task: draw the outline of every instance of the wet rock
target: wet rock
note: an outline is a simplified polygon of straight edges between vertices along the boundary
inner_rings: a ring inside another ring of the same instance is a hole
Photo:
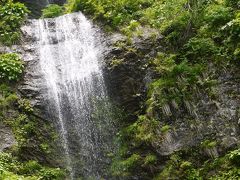
[[[235,137],[224,137],[222,140],[221,146],[225,149],[230,149],[236,146],[239,142],[239,140]]]
[[[177,137],[175,133],[173,132],[167,132],[166,134],[162,135],[162,138],[161,143],[157,144],[153,144],[153,147],[155,147],[157,152],[162,156],[166,156],[170,155],[175,152],[179,150],[180,150],[181,146],[180,139],[178,138]]]
[[[227,149],[231,148],[240,143],[240,126],[239,128],[240,116],[239,112],[240,106],[240,84],[239,69],[230,66],[227,70],[219,72],[218,68],[209,63],[209,74],[213,74],[218,83],[214,88],[217,97],[212,100],[204,90],[198,90],[192,102],[186,102],[178,107],[169,107],[170,114],[167,118],[162,112],[158,112],[157,116],[160,120],[162,125],[169,124],[173,130],[166,135],[159,134],[159,141],[152,144],[154,150],[158,152],[160,156],[168,156],[177,151],[188,148],[200,147],[201,143],[206,140],[217,141],[217,146],[212,149],[208,149],[203,153],[211,157],[216,157],[227,152]],[[148,67],[148,60],[156,56],[157,52],[161,52],[164,50],[162,42],[162,38],[159,34],[154,42],[151,38],[151,33],[145,33],[143,38],[135,38],[130,46],[127,42],[127,40],[123,35],[115,34],[107,38],[111,39],[107,41],[108,47],[108,51],[105,56],[105,78],[107,82],[107,86],[112,98],[121,105],[130,115],[128,121],[135,120],[134,114],[141,109],[141,103],[146,100],[147,84],[154,77],[154,73]]]
[[[5,125],[1,123],[0,124],[0,152],[2,152],[12,147],[17,143],[12,132],[11,128],[10,128]]]
[[[217,94],[216,98],[213,99],[209,98],[207,93],[203,91],[198,94],[198,97],[193,100],[192,104],[196,104],[189,109],[194,108],[195,113],[191,114],[185,107],[181,106],[179,110],[175,110],[171,109],[173,115],[169,118],[164,117],[160,112],[159,115],[163,124],[169,124],[175,132],[175,140],[172,140],[172,143],[167,143],[163,142],[158,144],[159,145],[154,148],[159,149],[163,146],[165,147],[165,150],[169,149],[169,155],[173,151],[171,150],[177,141],[178,143],[178,150],[189,148],[199,147],[204,140],[216,141],[217,143],[216,147],[212,148],[208,148],[203,151],[206,156],[211,157],[216,157],[227,152],[230,149],[236,146],[240,143],[240,131],[238,121],[239,121],[239,117],[240,99],[236,95],[240,94],[240,79],[238,78],[239,70],[231,66],[227,72],[223,73],[215,74],[218,80],[218,84],[214,87]],[[168,153],[166,151],[163,153],[159,152],[160,155],[164,155]]]
[[[157,52],[155,49],[160,49],[162,48],[159,43],[160,36],[154,40],[151,38],[152,33],[150,30],[143,34],[145,36],[133,38],[132,42],[130,45],[126,37],[118,33],[110,35],[105,38],[105,42],[107,45],[107,51],[105,52],[104,63],[105,80],[107,84],[108,90],[110,95],[113,100],[120,104],[120,106],[124,108],[129,115],[133,117],[136,112],[140,109],[140,102],[144,98],[146,90],[146,85],[145,81],[148,73],[148,62],[150,58],[155,56]]]

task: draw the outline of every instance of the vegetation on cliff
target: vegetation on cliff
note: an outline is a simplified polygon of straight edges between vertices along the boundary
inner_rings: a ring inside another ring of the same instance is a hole
[[[215,74],[209,71],[209,66],[214,67],[218,72],[233,67],[238,68],[240,57],[240,2],[236,0],[110,0],[68,0],[64,8],[57,5],[49,5],[43,12],[43,17],[50,18],[62,15],[65,7],[67,13],[79,11],[91,16],[94,20],[104,24],[104,28],[110,32],[118,31],[127,36],[129,40],[117,46],[129,47],[135,37],[141,38],[144,34],[144,29],[154,29],[152,36],[153,43],[159,33],[164,37],[161,43],[165,48],[154,57],[149,58],[148,63],[143,66],[152,72],[151,82],[148,83],[146,98],[142,101],[143,105],[136,113],[134,122],[127,118],[121,119],[124,126],[118,134],[119,150],[113,157],[113,162],[110,169],[113,176],[120,178],[140,177],[146,179],[239,179],[240,175],[239,168],[239,149],[235,145],[234,149],[228,149],[219,155],[215,156],[215,149],[218,143],[215,139],[205,139],[200,143],[186,149],[182,149],[165,156],[161,156],[158,151],[159,145],[174,129],[171,125],[178,114],[184,120],[186,115],[189,120],[196,118],[194,103],[200,101],[198,94],[202,92],[209,100],[213,101],[217,99],[214,89],[217,83]],[[37,129],[39,122],[33,114],[33,109],[27,100],[19,98],[16,94],[14,85],[21,77],[24,65],[16,54],[0,54],[1,97],[0,102],[0,117],[1,121],[11,126],[18,142],[17,146],[5,153],[0,153],[0,178],[7,178],[18,179],[22,177],[29,179],[56,179],[64,176],[60,170],[44,167],[36,161],[24,156],[30,151],[29,147],[37,141],[36,149],[40,150],[40,156],[45,156],[45,153],[49,153],[49,144]],[[27,8],[22,4],[7,0],[3,0],[0,7],[0,43],[6,45],[12,45],[20,40],[20,27],[28,12]],[[114,59],[111,63],[116,69],[124,60]],[[43,133],[47,133],[52,129],[47,126]],[[209,152],[210,156],[204,155],[203,151]],[[136,51],[133,49],[127,51]]]
[[[159,53],[155,58],[149,59],[147,66],[154,74],[152,82],[148,86],[148,94],[143,107],[139,112],[145,111],[145,114],[139,113],[134,123],[124,120],[124,124],[128,124],[119,134],[120,149],[114,160],[112,167],[112,172],[114,176],[124,177],[139,176],[146,179],[155,177],[157,179],[203,179],[203,177],[211,179],[226,179],[239,177],[238,165],[234,163],[229,159],[229,155],[217,159],[206,157],[199,161],[200,154],[194,155],[193,148],[199,149],[195,152],[200,152],[203,146],[197,143],[187,155],[181,151],[164,160],[158,154],[157,144],[161,144],[162,139],[171,128],[171,122],[176,119],[175,115],[181,113],[182,118],[187,114],[191,114],[195,114],[194,103],[198,101],[198,93],[201,92],[208,96],[206,97],[214,102],[216,95],[214,88],[217,82],[214,78],[214,74],[209,74],[209,65],[214,66],[218,70],[227,68],[233,66],[238,67],[239,63],[239,52],[240,17],[239,13],[240,3],[238,0],[172,0],[167,1],[161,0],[110,0],[106,1],[90,0],[69,0],[65,7],[67,12],[80,11],[92,16],[94,20],[102,22],[106,30],[115,31],[119,31],[128,36],[129,41],[125,43],[131,43],[132,39],[137,36],[141,38],[144,33],[142,30],[146,28],[152,28],[164,36],[164,42],[165,50]],[[216,144],[212,139],[204,148],[213,149]],[[164,169],[160,166],[166,162],[168,162]],[[223,162],[229,166],[222,165]],[[194,115],[190,117],[195,119]]]
[[[9,179],[13,180],[26,179],[32,180],[43,179],[64,179],[65,173],[59,168],[48,167],[50,164],[46,157],[51,153],[51,144],[54,140],[55,135],[50,124],[46,122],[44,122],[35,115],[34,109],[28,100],[20,97],[16,88],[18,83],[21,79],[24,69],[24,63],[18,54],[14,53],[1,52],[0,57],[0,124],[6,126],[11,127],[16,143],[12,142],[15,145],[3,150],[6,152],[0,152],[0,179]],[[24,4],[19,3],[15,3],[11,0],[4,0],[0,2],[0,41],[1,45],[6,45],[10,46],[19,42],[21,37],[20,28],[26,17],[28,12],[29,12]]]
[[[51,4],[49,5],[45,8],[42,10],[42,17],[45,18],[50,18],[59,17],[57,16],[63,15],[64,12],[63,7],[56,4]]]
[[[11,45],[19,41],[21,36],[20,30],[20,26],[21,26],[26,17],[28,12],[29,12],[24,4],[20,3],[15,3],[11,0],[4,0],[0,2],[0,40],[1,44],[7,45]]]

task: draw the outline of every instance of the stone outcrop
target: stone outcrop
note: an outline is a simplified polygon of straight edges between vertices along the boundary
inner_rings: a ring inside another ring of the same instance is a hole
[[[2,123],[0,121],[0,152],[2,152],[12,147],[17,143],[12,132],[11,128],[10,128]]]
[[[128,39],[120,34],[114,34],[107,37],[105,39],[107,43],[107,50],[104,61],[105,65],[104,64],[105,79],[108,89],[111,98],[121,106],[128,114],[130,119],[134,118],[135,114],[140,110],[142,105],[141,103],[146,97],[146,86],[151,78],[151,72],[148,68],[148,63],[149,59],[155,57],[157,53],[163,48],[160,44],[162,36],[158,35],[153,39],[152,34],[156,32],[150,30],[146,30],[143,37],[134,38],[132,43],[129,44],[127,43]]]
[[[192,102],[185,102],[179,109],[169,108],[172,112],[172,116],[165,116],[160,109],[157,116],[161,119],[160,126],[168,125],[172,128],[166,133],[159,132],[158,137],[160,139],[152,144],[154,151],[158,152],[159,156],[168,156],[177,151],[190,148],[197,148],[202,155],[209,157],[215,157],[226,153],[228,150],[233,149],[240,143],[240,92],[240,83],[239,70],[234,67],[230,67],[220,72],[218,68],[210,64],[207,73],[206,77],[210,77],[218,83],[211,90],[215,97],[210,99],[210,95],[204,90],[200,90],[194,97]],[[127,45],[127,39],[120,35],[116,34],[108,37],[108,43],[109,47],[105,60],[105,77],[110,95],[129,115],[129,121],[136,119],[135,114],[142,113],[138,111],[142,109],[144,114],[144,103],[146,100],[147,84],[155,76],[147,65],[147,62],[159,52],[164,51],[160,36],[154,41],[150,38],[139,38],[134,40],[131,45]]]
[[[240,142],[239,119],[240,89],[239,85],[240,81],[238,69],[232,67],[227,70],[220,72],[214,72],[217,83],[213,88],[215,99],[210,98],[206,91],[201,91],[197,94],[192,102],[189,102],[189,108],[185,103],[184,107],[180,107],[177,111],[172,108],[172,116],[161,118],[161,125],[170,125],[171,130],[164,134],[159,133],[159,137],[162,137],[161,141],[153,143],[153,146],[159,154],[164,156],[169,155],[177,151],[190,148],[198,148],[200,153],[205,156],[210,157],[216,157],[226,153],[227,151],[235,148]],[[216,71],[215,67],[210,67],[210,71]],[[162,116],[161,111],[158,115]]]

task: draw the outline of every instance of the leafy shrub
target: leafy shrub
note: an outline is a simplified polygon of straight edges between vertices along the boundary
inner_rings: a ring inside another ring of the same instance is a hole
[[[0,108],[2,111],[6,110],[6,109],[11,107],[16,104],[16,103],[18,99],[17,95],[15,94],[11,94],[3,98],[0,98]]]
[[[208,60],[213,57],[218,53],[218,49],[215,45],[213,40],[210,38],[201,38],[195,37],[191,39],[190,39],[187,44],[185,44],[184,48],[185,57],[191,61],[196,63],[199,62],[203,62]]]
[[[66,6],[67,12],[80,11],[84,12],[85,13],[93,15],[95,19],[103,21],[108,25],[116,29],[120,29],[119,26],[126,25],[128,25],[129,22],[133,20],[139,20],[142,15],[142,10],[145,9],[150,6],[153,2],[152,0],[151,1],[147,0],[110,0],[106,1],[90,0],[68,0],[68,2]]]
[[[130,170],[131,172],[131,169],[133,169],[137,166],[138,166],[141,159],[141,156],[137,154],[134,154],[132,155],[128,158],[125,160],[117,162],[116,163],[112,165],[112,172],[114,176],[123,176],[127,175]]]
[[[17,180],[22,179],[35,180],[39,179],[44,180],[51,180],[56,179],[61,180],[65,179],[65,172],[58,168],[53,168],[45,167],[40,164],[36,161],[28,161],[24,163],[17,161],[16,157],[12,156],[12,154],[6,153],[0,153],[0,179],[3,180]]]
[[[240,60],[240,48],[237,48],[236,50],[235,48],[234,55],[236,58],[236,59]]]
[[[185,60],[178,64],[175,62],[176,56],[172,55],[159,54],[157,58],[153,62],[157,72],[158,72],[161,77],[152,82],[149,87],[148,98],[147,104],[148,108],[158,111],[158,109],[162,109],[163,113],[168,116],[171,116],[172,114],[170,110],[170,104],[176,109],[184,101],[190,100],[192,95],[195,92],[192,88],[195,83],[195,86],[198,82],[199,77],[203,69],[203,66],[199,64],[194,65],[190,64]]]
[[[41,179],[46,180],[51,180],[55,179],[58,180],[62,180],[66,179],[66,175],[64,171],[59,168],[43,168],[40,172],[39,174],[41,178]]]
[[[32,160],[29,161],[24,164],[24,166],[22,166],[20,170],[19,170],[21,174],[34,174],[41,170],[42,168],[40,164],[36,161]]]
[[[229,155],[229,157],[230,161],[239,166],[240,166],[240,149],[239,149],[232,151]]]
[[[4,44],[5,45],[11,45],[19,41],[20,37],[20,27],[25,19],[27,15],[28,11],[29,12],[24,4],[20,3],[13,3],[13,1],[11,0],[7,0],[3,2],[1,2],[0,7],[0,42]]]
[[[12,94],[13,92],[10,87],[6,84],[0,84],[0,92],[2,96],[2,97],[6,97]]]
[[[20,109],[24,112],[29,113],[33,112],[33,108],[29,100],[25,99],[19,99],[18,101],[18,105],[19,109]]]
[[[183,12],[185,13],[181,13],[181,15],[177,17],[170,23],[165,25],[165,27],[162,27],[162,31],[165,36],[166,36],[166,40],[172,45],[176,47],[181,46],[190,35],[192,33],[190,32],[191,20],[190,13],[187,11]]]
[[[231,6],[231,7],[239,9],[240,7],[240,2],[237,0],[225,0],[227,6]]]
[[[205,17],[206,22],[211,26],[214,28],[215,27],[219,27],[224,25],[231,20],[232,16],[233,18],[232,10],[231,8],[222,6],[223,5],[211,5],[213,6],[209,6],[206,10]]]
[[[151,163],[151,165],[156,163],[157,161],[157,157],[156,156],[152,154],[148,154],[145,158],[144,161],[144,165],[150,165]]]
[[[230,37],[229,38],[230,41],[235,44],[239,43],[240,37],[239,38],[240,30],[240,13],[237,13],[235,18],[233,19],[229,22],[223,27],[221,28],[224,30],[228,32]]]
[[[63,7],[56,4],[52,4],[48,5],[45,9],[42,10],[42,17],[45,18],[52,18],[57,17],[61,15],[63,15],[64,12]]]
[[[17,54],[12,53],[10,54],[4,54],[0,55],[0,79],[5,80],[14,81],[18,80],[23,71],[24,66],[23,63]]]
[[[29,119],[27,115],[23,114],[20,114],[17,118],[10,121],[8,123],[13,129],[13,131],[15,135],[15,137],[18,142],[18,146],[21,147],[25,147],[30,139],[30,137],[32,137],[34,136],[36,132],[35,133],[36,122],[33,122],[35,121]]]

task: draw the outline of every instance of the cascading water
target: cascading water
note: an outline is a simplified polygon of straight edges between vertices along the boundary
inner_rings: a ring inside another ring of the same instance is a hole
[[[99,179],[106,176],[105,169],[109,162],[106,154],[113,150],[112,142],[114,134],[114,128],[112,124],[108,109],[109,105],[105,91],[104,81],[100,64],[103,47],[101,44],[99,33],[85,17],[82,13],[75,13],[51,19],[31,20],[31,27],[25,28],[30,30],[29,35],[35,37],[39,59],[39,68],[41,68],[42,78],[43,82],[41,86],[43,98],[48,109],[49,119],[53,119],[55,123],[60,136],[66,167],[70,173],[71,179],[75,179],[79,176]]]

